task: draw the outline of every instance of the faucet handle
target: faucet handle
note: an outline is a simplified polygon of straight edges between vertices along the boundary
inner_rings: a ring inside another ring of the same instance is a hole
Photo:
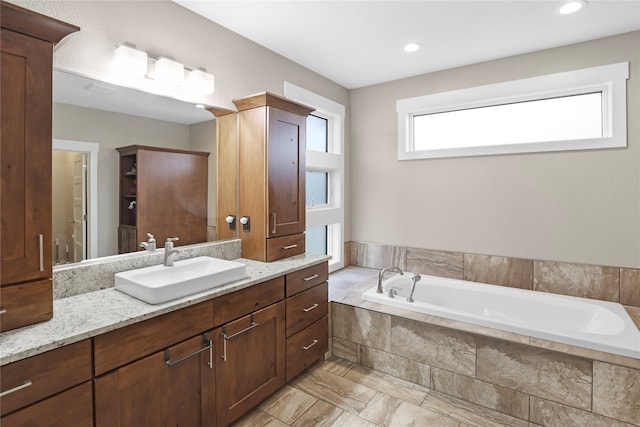
[[[167,238],[166,242],[171,242],[180,240],[179,239],[179,237],[174,237],[172,238]]]
[[[156,241],[154,235],[150,233],[147,233],[148,238],[148,242],[150,243],[154,243]]]

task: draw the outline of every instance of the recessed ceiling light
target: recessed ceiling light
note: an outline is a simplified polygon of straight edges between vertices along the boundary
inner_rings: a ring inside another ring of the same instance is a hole
[[[205,108],[205,105],[201,104],[195,104],[194,106],[196,107],[194,108],[203,109]]]
[[[584,8],[587,4],[585,0],[572,0],[567,2],[559,9],[559,13],[565,15],[574,13]]]
[[[409,43],[404,46],[404,51],[407,52],[415,52],[421,49],[422,48],[422,44],[415,42],[411,42],[413,43]]]

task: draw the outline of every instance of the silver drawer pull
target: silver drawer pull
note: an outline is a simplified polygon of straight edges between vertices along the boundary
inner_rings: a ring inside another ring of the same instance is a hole
[[[208,338],[207,334],[204,334],[205,347],[202,348],[192,353],[177,360],[173,361],[170,360],[170,351],[168,348],[164,350],[165,358],[165,362],[167,366],[171,367],[183,361],[199,354],[205,351],[213,349],[213,342]],[[210,360],[208,363],[209,367],[212,368],[212,361]],[[211,355],[211,350],[210,352],[210,357],[211,360]]]
[[[254,313],[252,313],[250,319],[250,325],[242,330],[231,335],[227,336],[226,333],[226,325],[222,325],[222,331],[221,333],[224,339],[223,342],[223,352],[222,359],[227,362],[227,341],[244,333],[260,325],[261,324],[254,320]]]
[[[31,386],[32,384],[33,383],[29,380],[28,380],[23,383],[23,384],[13,388],[0,393],[0,397],[3,397],[15,392],[26,388]]]
[[[304,307],[303,312],[308,312],[318,307],[319,305],[316,303],[313,304],[313,305],[307,308],[305,308]]]
[[[306,351],[307,350],[316,345],[319,341],[316,339],[314,339],[312,343],[307,346],[303,346],[302,349]]]
[[[298,244],[291,244],[293,245],[283,246],[282,248],[283,250],[287,250],[297,248],[298,246]]]
[[[8,312],[7,311],[5,308],[0,307],[0,314],[4,314]]]
[[[311,276],[303,278],[303,281],[308,281],[318,278],[319,276],[318,274],[314,274]]]

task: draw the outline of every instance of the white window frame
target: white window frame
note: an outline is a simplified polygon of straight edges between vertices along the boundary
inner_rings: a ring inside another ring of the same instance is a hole
[[[629,62],[613,64],[469,88],[398,100],[396,106],[398,121],[398,160],[406,160],[451,157],[575,150],[627,147],[626,100],[626,81],[629,77]],[[426,150],[414,150],[413,129],[413,118],[420,115],[522,102],[589,93],[602,92],[603,134],[601,138],[538,142]]]
[[[306,150],[306,170],[311,171],[329,172],[329,203],[325,205],[319,205],[307,207],[306,212],[306,229],[327,225],[327,251],[331,258],[329,262],[329,272],[344,268],[344,130],[345,106],[286,81],[284,85],[285,98],[316,108],[313,114],[328,120],[328,153]]]

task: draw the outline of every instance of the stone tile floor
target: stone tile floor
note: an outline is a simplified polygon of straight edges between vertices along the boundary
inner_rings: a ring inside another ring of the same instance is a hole
[[[257,408],[236,423],[232,427],[287,427],[327,426],[342,427],[377,426],[455,427],[478,426],[501,426],[499,414],[494,419],[486,410],[476,411],[467,404],[423,387],[339,358],[332,358],[317,363],[265,401]],[[339,292],[364,281],[375,284],[377,270],[355,267],[348,267],[330,275],[329,282],[330,292]],[[522,421],[522,425],[526,426],[527,422]]]

